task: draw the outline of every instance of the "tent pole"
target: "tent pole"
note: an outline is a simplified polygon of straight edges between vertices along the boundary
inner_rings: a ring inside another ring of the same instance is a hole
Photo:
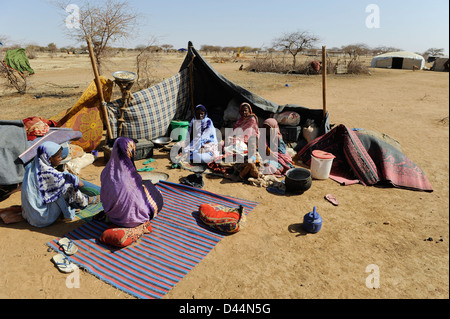
[[[94,59],[94,53],[92,47],[91,39],[87,37],[86,38],[86,39],[88,46],[91,62],[93,69],[95,77],[95,81],[101,104],[101,108],[104,120],[106,123],[107,134],[109,139],[112,139],[112,132],[107,114],[106,103],[104,100],[103,91],[99,77],[98,71],[96,63]]]
[[[322,46],[322,81],[323,109],[323,117],[325,118],[327,111],[326,91],[327,87],[326,86],[327,69],[326,50],[326,46]]]

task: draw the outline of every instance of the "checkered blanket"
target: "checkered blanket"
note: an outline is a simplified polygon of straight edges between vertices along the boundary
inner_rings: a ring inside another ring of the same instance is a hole
[[[188,70],[184,69],[174,76],[154,86],[132,94],[133,98],[129,101],[128,106],[124,112],[124,122],[121,136],[137,139],[145,139],[150,140],[160,136],[166,135],[172,120],[177,118],[180,112],[187,106],[189,95],[189,85]],[[118,137],[118,129],[120,114],[120,109],[123,104],[122,99],[118,99],[107,104],[108,115],[111,127],[113,138]]]

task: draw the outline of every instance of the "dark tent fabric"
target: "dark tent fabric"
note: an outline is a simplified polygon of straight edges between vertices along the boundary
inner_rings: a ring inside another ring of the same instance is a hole
[[[189,42],[187,55],[181,67],[180,71],[188,68],[191,64],[190,77],[192,84],[193,95],[189,102],[195,106],[202,103],[208,110],[208,115],[213,121],[216,127],[221,127],[224,112],[230,100],[234,99],[241,102],[246,102],[252,105],[255,114],[262,118],[268,118],[273,113],[279,113],[285,111],[295,111],[300,115],[301,121],[299,125],[303,125],[307,119],[313,119],[319,128],[319,134],[322,135],[330,131],[329,114],[323,115],[323,109],[310,109],[294,104],[279,105],[263,98],[235,84],[213,69],[213,67],[200,55],[191,42]],[[184,112],[184,119],[188,119]],[[185,112],[189,111],[185,109]]]
[[[34,74],[34,70],[30,66],[28,58],[25,53],[25,49],[21,48],[17,49],[7,51],[4,59],[4,63],[11,68],[17,71],[22,74],[25,72],[29,72],[29,75]]]

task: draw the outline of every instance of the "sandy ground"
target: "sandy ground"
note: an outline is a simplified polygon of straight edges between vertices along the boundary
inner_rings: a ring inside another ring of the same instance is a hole
[[[371,69],[371,75],[355,76],[328,76],[327,104],[331,122],[385,133],[400,142],[403,152],[422,168],[434,188],[434,192],[428,193],[391,188],[365,187],[361,185],[341,186],[332,180],[314,181],[311,189],[302,195],[281,197],[268,193],[265,189],[217,178],[205,178],[204,190],[259,201],[258,205],[248,217],[247,228],[236,234],[225,238],[163,298],[171,299],[186,298],[264,298],[273,299],[376,298],[449,298],[449,73],[420,71]],[[0,222],[0,298],[134,298],[84,272],[80,273],[80,288],[67,288],[66,283],[67,275],[59,272],[50,260],[55,253],[47,251],[46,242],[63,235],[80,225],[81,221],[67,222],[61,221],[42,229],[32,227],[24,221],[8,225]],[[32,87],[26,96],[0,90],[0,118],[8,120],[22,119],[33,115],[48,117],[73,105],[93,78],[88,56],[60,56],[52,58],[43,55],[29,62],[37,73],[30,78]],[[238,70],[240,63],[213,63],[213,67],[229,79],[253,92],[279,104],[292,103],[315,109],[322,108],[321,77],[246,73]],[[306,234],[301,228],[302,219],[315,205],[324,220],[322,230],[316,234]],[[155,150],[153,167],[170,175],[169,181],[176,182],[191,172],[167,169],[170,164],[167,154]],[[184,56],[164,57],[155,75],[161,79],[176,74]],[[105,164],[101,156],[96,162],[81,171],[81,178],[100,184],[99,175]],[[117,57],[109,61],[105,76],[119,69],[134,70],[133,58]],[[379,288],[367,287],[366,282],[373,268],[372,264],[379,268]],[[1,208],[20,204],[20,192],[0,203]],[[323,199],[328,192],[334,194],[342,204],[336,207]],[[135,163],[142,168],[142,160]]]

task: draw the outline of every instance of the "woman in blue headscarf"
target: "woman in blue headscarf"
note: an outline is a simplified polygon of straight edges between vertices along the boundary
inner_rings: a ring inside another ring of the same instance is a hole
[[[64,156],[62,146],[53,142],[46,142],[38,147],[36,157],[26,166],[24,178],[21,190],[22,212],[23,216],[32,226],[41,227],[47,226],[55,222],[62,212],[63,217],[68,219],[73,220],[77,209],[83,209],[97,198],[90,198],[78,189],[86,184],[76,176],[67,172],[60,172],[53,167],[58,167]]]
[[[196,163],[211,163],[218,154],[218,144],[216,134],[216,130],[211,119],[207,115],[207,109],[201,104],[196,106],[194,117],[191,121],[188,130],[187,139],[188,137],[187,144],[183,149],[183,154],[187,155],[191,162]]]

